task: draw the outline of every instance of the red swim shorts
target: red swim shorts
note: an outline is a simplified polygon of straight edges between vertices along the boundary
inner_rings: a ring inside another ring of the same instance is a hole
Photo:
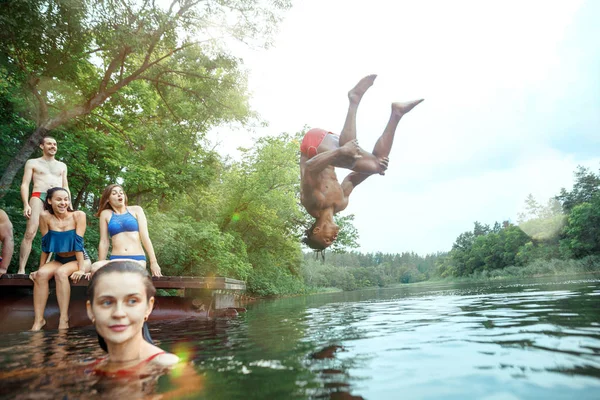
[[[301,144],[300,149],[301,153],[307,156],[309,159],[317,155],[317,149],[325,137],[328,133],[332,133],[322,129],[318,128],[313,128],[306,132]]]

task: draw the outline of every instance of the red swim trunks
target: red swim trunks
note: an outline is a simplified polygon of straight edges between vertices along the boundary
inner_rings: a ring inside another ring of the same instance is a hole
[[[317,155],[317,149],[327,134],[334,134],[328,131],[318,128],[313,128],[306,132],[301,144],[300,149],[301,153],[307,156],[309,159]]]
[[[35,197],[39,198],[44,203],[47,196],[47,192],[33,192],[31,198]]]

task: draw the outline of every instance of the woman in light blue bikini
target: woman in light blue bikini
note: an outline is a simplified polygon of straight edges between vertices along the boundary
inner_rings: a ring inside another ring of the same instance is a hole
[[[125,259],[137,261],[145,268],[147,259],[143,249],[145,249],[149,259],[152,276],[162,276],[148,232],[147,221],[143,209],[139,206],[128,206],[127,197],[120,185],[112,184],[104,190],[100,200],[100,205],[98,213],[100,227],[100,241],[98,251],[98,261],[92,265],[92,274],[112,260]],[[110,244],[113,244],[110,259],[106,260]]]
[[[69,193],[63,188],[56,187],[48,190],[44,205],[46,212],[41,214],[39,224],[42,237],[42,253],[40,259],[40,268],[29,275],[34,284],[33,300],[34,304],[34,323],[31,330],[36,331],[41,330],[46,323],[44,314],[49,292],[49,280],[55,279],[57,300],[60,312],[58,329],[68,329],[69,325],[68,309],[70,300],[70,286],[69,277],[76,282],[89,273],[90,267],[89,258],[85,252],[83,238],[86,228],[86,214],[80,211],[73,211],[70,207]],[[50,252],[55,254],[54,260],[49,262]]]

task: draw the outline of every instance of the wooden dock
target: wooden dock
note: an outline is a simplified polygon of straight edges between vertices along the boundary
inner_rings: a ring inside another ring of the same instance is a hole
[[[246,290],[246,284],[244,281],[223,277],[202,277],[180,276],[165,276],[161,277],[152,277],[154,285],[157,289],[198,289],[242,291]],[[33,283],[27,274],[5,274],[0,279],[0,291],[2,286],[15,287],[32,287]],[[90,281],[83,279],[76,283],[71,282],[71,286],[87,286]],[[50,280],[50,284],[52,288],[54,280]]]
[[[246,290],[246,285],[244,281],[223,277],[166,276],[152,278],[154,285],[157,289],[179,289],[174,295],[165,295],[157,294],[150,320],[168,320],[186,318],[196,318],[205,319],[217,317],[233,317],[246,310],[242,307],[242,292]],[[27,274],[5,274],[0,279],[0,332],[15,332],[28,330],[31,326],[34,317],[33,306],[33,283]],[[91,323],[86,313],[86,288],[89,284],[89,280],[82,280],[77,283],[71,283],[72,289],[69,309],[70,327],[88,327]],[[45,316],[48,323],[45,329],[56,329],[58,322],[59,310],[53,290],[55,284],[53,279],[49,282],[51,290],[45,312]]]

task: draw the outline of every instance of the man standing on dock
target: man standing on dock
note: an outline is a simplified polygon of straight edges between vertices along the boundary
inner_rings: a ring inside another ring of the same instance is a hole
[[[12,224],[8,216],[4,211],[0,209],[0,240],[2,248],[1,247],[0,268],[0,277],[7,272],[9,266],[12,258],[14,248],[13,235],[13,229]]]
[[[70,193],[68,186],[67,175],[67,166],[62,162],[56,160],[55,157],[57,150],[57,143],[55,139],[49,136],[45,136],[40,141],[39,146],[43,153],[42,157],[28,160],[25,165],[25,169],[21,186],[21,195],[24,207],[24,215],[28,220],[24,237],[21,243],[19,261],[19,265],[18,274],[25,274],[25,268],[31,250],[32,242],[38,230],[40,213],[42,212],[47,190],[54,187],[61,187],[65,189]],[[29,196],[29,186],[33,178],[33,189],[31,199]]]

